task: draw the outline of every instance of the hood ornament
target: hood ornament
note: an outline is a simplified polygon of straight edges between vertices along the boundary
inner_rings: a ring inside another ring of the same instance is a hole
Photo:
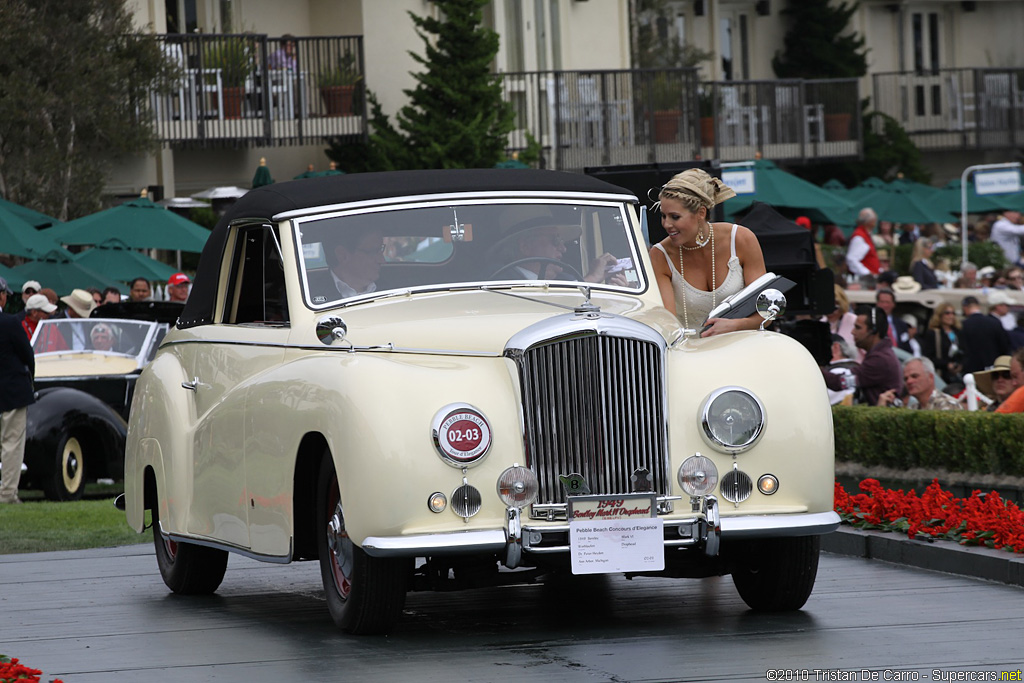
[[[575,307],[574,311],[578,317],[582,317],[586,319],[591,320],[600,318],[600,307],[591,302],[591,287],[582,285],[578,287],[585,299],[583,303]]]

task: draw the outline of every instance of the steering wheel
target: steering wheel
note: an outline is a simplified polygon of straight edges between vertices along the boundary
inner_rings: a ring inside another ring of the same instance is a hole
[[[577,281],[584,281],[583,276],[572,266],[558,259],[543,257],[529,257],[516,260],[502,266],[492,273],[491,278],[498,279],[498,275],[512,268],[529,263],[538,263],[551,264],[560,267],[563,271],[567,271],[576,278]]]

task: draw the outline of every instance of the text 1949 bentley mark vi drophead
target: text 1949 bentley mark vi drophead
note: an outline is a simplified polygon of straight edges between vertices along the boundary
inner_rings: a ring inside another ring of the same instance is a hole
[[[129,524],[142,533],[150,510],[158,564],[167,586],[179,593],[212,593],[224,578],[228,551],[278,563],[319,559],[330,615],[351,633],[387,632],[400,615],[406,591],[463,588],[563,574],[614,574],[695,577],[730,574],[747,605],[760,610],[798,610],[814,588],[820,535],[836,529],[832,421],[821,373],[808,352],[792,338],[770,331],[739,332],[702,339],[685,331],[660,302],[635,197],[613,185],[580,175],[524,170],[465,170],[342,175],[268,186],[250,192],[231,209],[208,241],[186,309],[137,383],[128,424],[124,503]],[[766,291],[759,309],[771,318],[779,298]]]

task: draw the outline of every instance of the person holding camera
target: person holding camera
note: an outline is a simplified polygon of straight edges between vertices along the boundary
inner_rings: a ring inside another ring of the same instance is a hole
[[[903,364],[903,375],[907,396],[907,401],[901,401],[896,390],[889,390],[882,393],[877,402],[878,406],[898,407],[903,406],[913,409],[932,410],[962,410],[962,406],[955,398],[936,389],[935,382],[935,366],[929,358],[910,358]]]
[[[877,306],[862,306],[857,309],[857,318],[854,324],[853,335],[857,347],[865,351],[865,356],[858,366],[853,367],[849,370],[854,377],[858,392],[858,403],[870,405],[878,405],[879,397],[885,392],[892,390],[899,391],[902,386],[902,372],[888,333],[888,324],[885,312]],[[844,388],[842,378],[822,367],[822,372],[827,387],[835,392]]]

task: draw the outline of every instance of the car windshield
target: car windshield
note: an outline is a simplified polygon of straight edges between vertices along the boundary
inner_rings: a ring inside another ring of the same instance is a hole
[[[94,318],[43,319],[37,327],[32,339],[33,351],[38,355],[49,353],[84,352],[101,352],[135,357],[145,355],[147,359],[151,357],[159,340],[166,331],[167,325],[146,321]]]
[[[398,290],[493,284],[518,285],[536,283],[571,286],[586,285],[636,291],[646,285],[624,205],[611,202],[573,203],[554,201],[481,201],[460,203],[426,203],[395,209],[368,209],[297,219],[297,236],[307,305],[321,308],[349,298]]]

